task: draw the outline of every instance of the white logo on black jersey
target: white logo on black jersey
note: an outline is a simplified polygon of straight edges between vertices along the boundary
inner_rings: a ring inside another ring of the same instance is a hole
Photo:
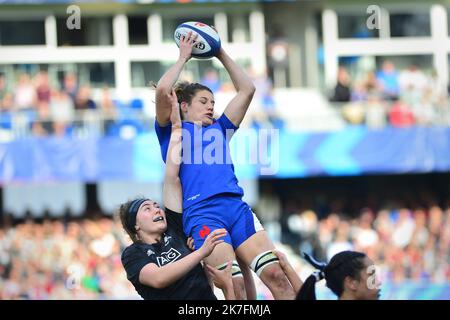
[[[177,260],[181,255],[181,253],[175,249],[173,248],[171,248],[168,252],[164,252],[158,257],[157,258],[158,266],[160,267],[173,262]]]
[[[169,235],[165,235],[164,238],[164,242],[166,247],[169,243],[169,239],[170,240],[173,238]]]
[[[155,251],[153,251],[150,249],[147,250],[147,255],[150,256],[156,253],[153,252]]]

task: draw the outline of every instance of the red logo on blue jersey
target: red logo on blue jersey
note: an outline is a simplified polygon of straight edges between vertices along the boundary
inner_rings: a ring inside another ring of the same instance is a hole
[[[208,234],[210,234],[211,231],[209,227],[204,225],[202,229],[199,232],[199,234],[200,238],[204,239]]]

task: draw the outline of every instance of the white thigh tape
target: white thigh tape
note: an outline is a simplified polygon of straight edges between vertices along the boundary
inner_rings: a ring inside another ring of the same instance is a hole
[[[235,259],[232,264],[232,265],[231,269],[232,277],[243,277],[241,270],[237,261]],[[226,267],[228,263],[229,262],[226,262],[216,267],[219,270],[224,270]]]
[[[278,257],[271,251],[267,251],[262,253],[255,257],[250,266],[253,271],[259,276],[260,276],[264,268],[270,265],[279,261]]]

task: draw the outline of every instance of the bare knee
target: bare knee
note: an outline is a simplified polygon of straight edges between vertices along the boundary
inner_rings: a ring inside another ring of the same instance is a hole
[[[285,280],[285,275],[281,268],[280,268],[278,264],[273,264],[269,266],[268,266],[264,269],[262,273],[269,281],[274,282],[282,282],[284,278]]]
[[[266,267],[262,272],[261,277],[264,282],[272,289],[281,292],[290,293],[291,290],[294,295],[292,287],[289,282],[285,274],[278,263],[276,263]]]

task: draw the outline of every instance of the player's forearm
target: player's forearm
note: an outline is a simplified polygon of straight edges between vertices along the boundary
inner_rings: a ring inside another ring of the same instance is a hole
[[[172,88],[178,79],[185,64],[187,60],[185,58],[181,57],[180,57],[175,64],[171,66],[167,72],[162,76],[158,83],[157,88],[157,92],[160,91],[164,93],[165,94],[169,94]]]
[[[181,161],[182,136],[182,130],[181,126],[172,126],[172,131],[167,154],[166,160],[165,179],[172,179],[170,180],[178,179],[179,173],[179,169]]]
[[[257,295],[255,283],[253,277],[251,273],[249,271],[247,274],[241,269],[243,273],[244,278],[244,282],[247,299],[248,300],[255,300],[257,299]]]
[[[298,293],[303,283],[302,281],[296,272],[293,268],[293,267],[289,265],[288,267],[284,268],[283,269],[287,277],[293,288],[295,293]]]
[[[176,125],[172,125],[172,132],[169,144],[166,160],[165,174],[164,178],[163,191],[164,206],[176,212],[182,213],[182,192],[181,181],[179,177],[179,168],[181,161],[181,146],[182,132],[181,125]]]
[[[252,96],[255,91],[255,87],[252,81],[248,76],[229,56],[224,50],[221,50],[217,57],[221,62],[229,74],[234,86],[238,92],[244,92]]]
[[[256,300],[257,298],[256,288],[253,276],[250,269],[248,265],[247,265],[238,257],[237,256],[237,260],[242,273],[244,279],[244,283],[247,299],[248,300]]]
[[[159,277],[158,282],[160,288],[164,288],[172,284],[184,276],[196,266],[199,264],[203,257],[198,250],[188,255],[180,260],[164,266],[160,268],[159,273]]]
[[[236,300],[236,298],[233,287],[232,281],[230,279],[230,282],[223,288],[222,289],[224,296],[225,299],[228,300]]]
[[[184,65],[187,60],[180,57],[174,65],[163,75],[158,83],[156,90],[156,117],[158,122],[160,126],[165,126],[168,124],[170,115],[170,109],[171,107],[167,97],[171,94],[172,89],[179,77]]]

